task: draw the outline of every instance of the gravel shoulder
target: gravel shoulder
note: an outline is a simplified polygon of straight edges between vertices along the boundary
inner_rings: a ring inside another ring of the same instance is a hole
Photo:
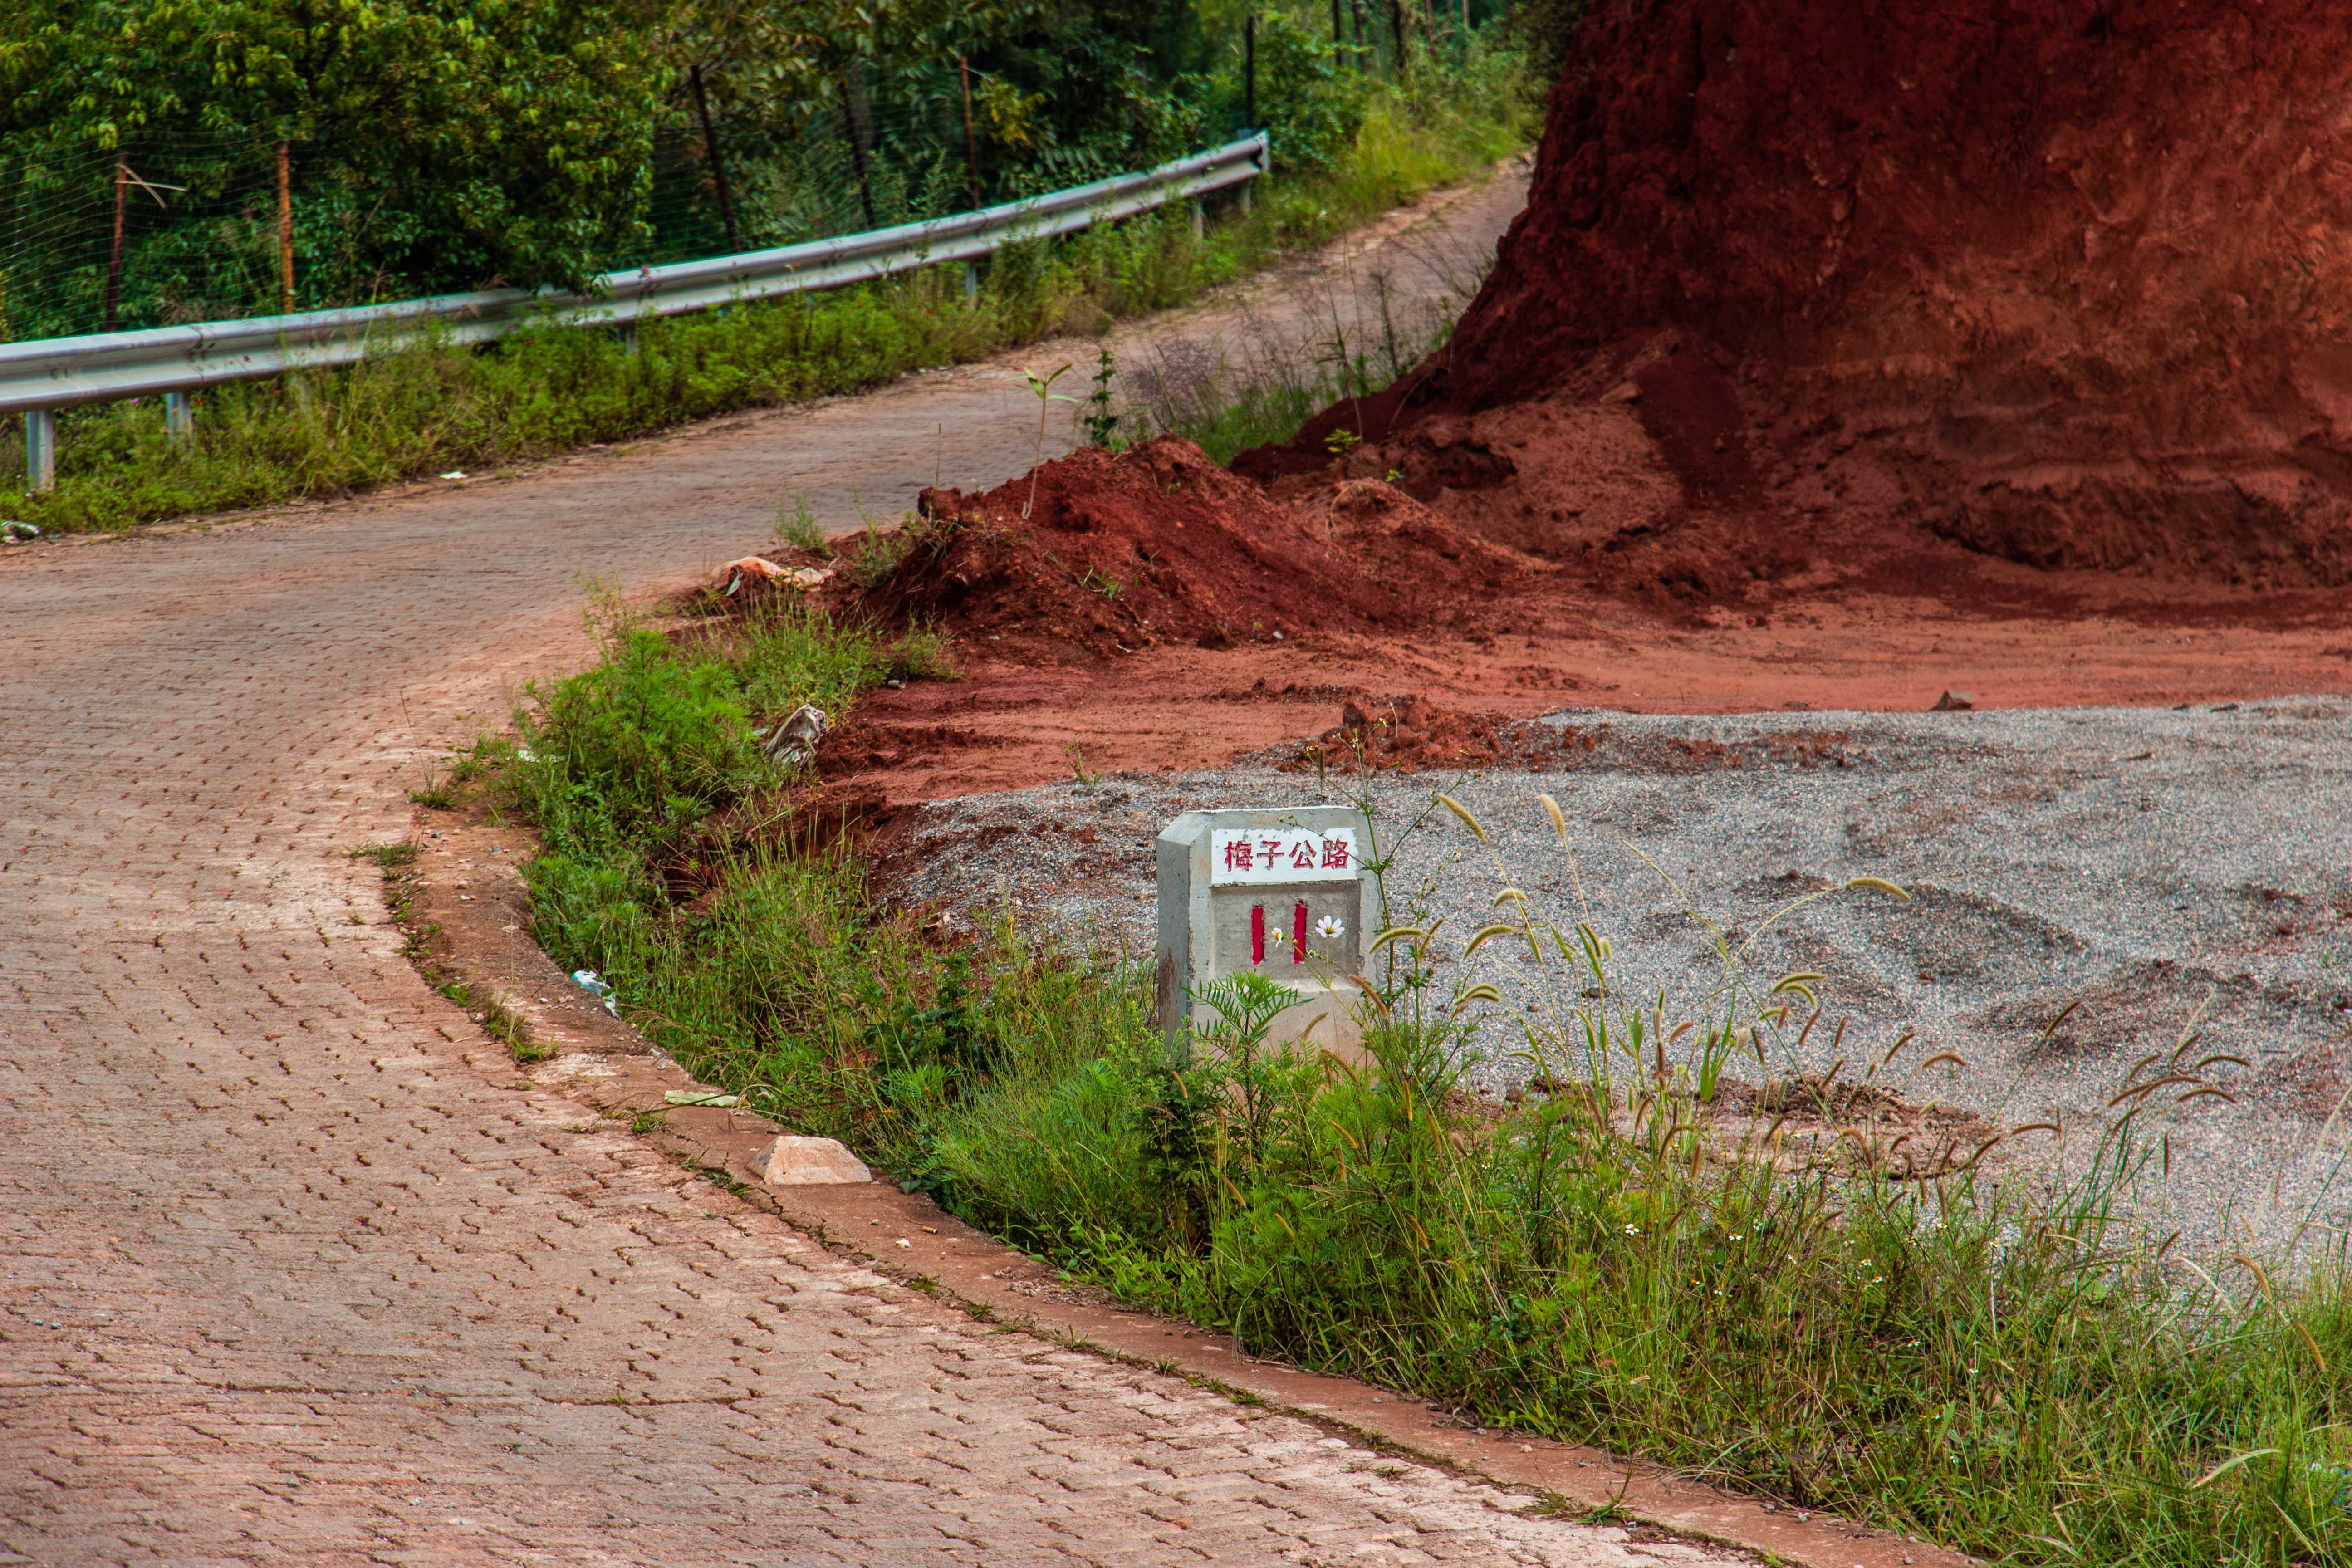
[[[1957,1107],[2000,1126],[2058,1121],[2069,1169],[2092,1147],[2133,1064],[2197,1030],[2200,1048],[2244,1058],[2210,1070],[2236,1103],[2206,1098],[2168,1115],[2169,1173],[2137,1193],[2147,1223],[2210,1245],[2275,1247],[2309,1218],[2336,1228],[2347,1223],[2340,1105],[2352,1083],[2352,887],[2343,824],[2352,820],[2352,700],[2318,697],[2166,710],[2101,709],[1917,714],[1823,712],[1682,718],[1568,710],[1536,721],[1559,745],[1543,768],[1386,776],[1377,786],[1383,816],[1400,822],[1449,784],[1491,835],[1484,847],[1445,815],[1404,846],[1391,879],[1463,937],[1485,922],[1499,888],[1521,887],[1562,924],[1584,915],[1615,944],[1622,995],[1696,1001],[1725,972],[1702,915],[1736,945],[1753,936],[1748,972],[1766,985],[1791,969],[1824,973],[1825,1020],[1801,1049],[1733,1066],[1738,1078],[1864,1068],[1906,1032],[1913,1037],[1884,1072],[1911,1101]],[[1153,938],[1151,837],[1182,809],[1337,799],[1337,792],[1262,761],[1163,777],[1135,774],[928,804],[898,829],[899,897],[985,921],[1008,903],[1024,925],[1071,943],[1148,957]],[[1481,1021],[1471,1082],[1499,1095],[1530,1077],[1515,1009],[1539,1005],[1543,979],[1493,943],[1455,973],[1496,983],[1511,1004]],[[1860,876],[1888,879],[1912,896],[1841,892],[1764,923],[1791,900]],[[1554,795],[1570,823],[1574,869],[1538,804]],[[2050,1141],[2028,1133],[2012,1169],[2041,1170]],[[1916,1073],[1916,1064],[1947,1050],[1967,1061]]]

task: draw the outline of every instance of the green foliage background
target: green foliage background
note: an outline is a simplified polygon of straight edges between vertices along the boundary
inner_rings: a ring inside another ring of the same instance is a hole
[[[0,10],[0,339],[27,339],[103,329],[121,170],[123,254],[113,320],[122,328],[271,312],[278,308],[277,155],[290,153],[297,308],[313,309],[499,285],[578,287],[603,270],[817,237],[1064,187],[1195,151],[1244,129],[1243,12],[1218,0],[908,0],[881,7],[824,0],[26,0]],[[1273,132],[1280,168],[1327,172],[1343,155],[1381,81],[1462,60],[1487,8],[1324,6],[1294,0],[1258,12],[1258,117]]]
[[[1435,186],[1480,175],[1530,134],[1530,100],[1515,54],[1483,43],[1400,84],[1356,73],[1268,22],[1261,30],[1263,82],[1279,67],[1298,88],[1300,157],[1259,183],[1251,212],[1225,211],[1200,235],[1180,207],[998,253],[985,266],[978,297],[965,299],[959,268],[922,268],[875,285],[759,302],[642,325],[632,348],[612,333],[545,323],[477,350],[428,342],[339,370],[219,386],[200,398],[192,440],[172,441],[157,399],[63,409],[56,489],[7,500],[5,512],[50,531],[108,530],[177,516],[324,495],[457,468],[472,472],[586,443],[616,441],[730,410],[853,391],[918,367],[973,359],[1044,335],[1099,331],[1115,320],[1177,304],[1286,252],[1316,245]],[[149,255],[215,268],[215,283],[245,268],[265,297],[274,289],[272,239],[262,219],[226,215],[149,243],[124,286],[153,284],[195,315],[235,314],[232,299],[143,267]],[[1312,375],[1286,381],[1258,415],[1297,422],[1325,384]],[[21,422],[0,423],[0,494],[25,472]],[[1226,452],[1244,432],[1228,422],[1214,432],[1178,423]]]

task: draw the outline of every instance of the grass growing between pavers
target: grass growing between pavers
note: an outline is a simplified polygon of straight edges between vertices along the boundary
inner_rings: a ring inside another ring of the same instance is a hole
[[[1734,966],[1682,1010],[1615,994],[1604,934],[1501,891],[1485,944],[1513,952],[1555,1004],[1520,1016],[1522,1042],[1550,1087],[1517,1106],[1481,1106],[1454,1092],[1461,1010],[1494,1000],[1454,992],[1405,897],[1376,970],[1369,1067],[1344,1070],[1265,1044],[1263,996],[1227,994],[1220,1035],[1181,1068],[1164,1060],[1138,969],[1036,945],[1009,925],[955,945],[869,900],[855,859],[823,847],[823,805],[764,763],[759,730],[805,700],[836,710],[893,667],[886,640],[774,607],[730,624],[612,626],[598,667],[534,692],[516,741],[484,742],[460,770],[538,826],[541,851],[528,868],[535,934],[562,965],[601,971],[633,1024],[694,1071],[803,1132],[835,1136],[959,1215],[1126,1297],[1233,1333],[1257,1351],[1443,1399],[1484,1423],[1591,1442],[2016,1563],[2315,1564],[2348,1560],[2352,1318],[2338,1253],[2289,1279],[2248,1259],[2189,1258],[2141,1241],[2116,1205],[2156,1144],[2159,1102],[2207,1091],[2196,1047],[2155,1049],[2120,1094],[2095,1168],[2057,1184],[1987,1181],[1971,1148],[1905,1151],[1861,1110],[1873,1098],[1814,1086],[1841,1155],[1811,1160],[1721,1110],[1714,1078],[1727,1055],[1820,1013],[1818,976],[1752,981]],[[1476,825],[1430,799],[1374,802],[1381,859],[1412,833],[1449,833],[1475,853]]]
[[[547,325],[478,349],[427,343],[344,369],[218,387],[202,395],[193,442],[174,447],[158,398],[62,411],[57,489],[0,500],[5,514],[53,532],[118,530],[168,518],[324,496],[448,471],[474,471],[593,443],[620,441],[730,411],[854,391],[919,368],[971,360],[1055,332],[1105,329],[1115,320],[1179,305],[1286,255],[1317,246],[1432,189],[1478,174],[1529,140],[1536,110],[1515,54],[1480,49],[1457,68],[1402,89],[1378,87],[1353,141],[1326,171],[1264,178],[1248,215],[1228,214],[1197,239],[1184,205],[1073,237],[1010,247],[986,263],[979,299],[964,300],[959,268],[927,268],[885,283],[748,304],[639,326],[633,349],[614,332]],[[24,482],[23,433],[0,431],[0,485]]]

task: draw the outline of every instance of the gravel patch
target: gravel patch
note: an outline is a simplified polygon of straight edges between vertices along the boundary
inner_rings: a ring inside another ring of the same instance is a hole
[[[1449,953],[1486,919],[1497,889],[1517,885],[1564,923],[1582,906],[1618,953],[1620,989],[1631,995],[1702,996],[1723,971],[1696,910],[1738,942],[1793,898],[1861,875],[1888,879],[1914,898],[1841,892],[1782,919],[1756,939],[1752,972],[1820,971],[1830,1020],[1777,1072],[1864,1067],[1904,1032],[1913,1036],[1888,1074],[1948,1050],[1968,1061],[1911,1080],[1906,1097],[1965,1109],[2003,1125],[2057,1119],[2079,1157],[2134,1062],[2198,1027],[2204,1047],[2246,1059],[2211,1073],[2239,1101],[2206,1100],[2170,1114],[2171,1173],[2138,1194],[2150,1222],[2209,1243],[2275,1245],[2309,1215],[2340,1228],[2352,1201],[2331,1173],[2347,1139],[2332,1115],[2352,1084],[2352,701],[2320,696],[2183,710],[2058,710],[1921,714],[1802,713],[1694,718],[1567,711],[1530,724],[1550,756],[1540,768],[1492,770],[1462,780],[1454,792],[1490,831],[1485,847],[1446,816],[1405,847],[1390,883],[1445,917]],[[1025,928],[1069,944],[1150,957],[1154,929],[1152,835],[1182,809],[1335,800],[1337,794],[1263,757],[1228,769],[1173,776],[1130,776],[933,803],[915,818],[900,897],[945,908],[950,921],[987,921],[1007,907]],[[1501,1093],[1530,1074],[1506,1009],[1481,1022],[1471,1080]],[[1450,778],[1428,773],[1381,781],[1382,819],[1408,817]],[[1465,966],[1522,1005],[1536,992],[1493,942]],[[1576,876],[1537,799],[1548,792],[1569,818]]]

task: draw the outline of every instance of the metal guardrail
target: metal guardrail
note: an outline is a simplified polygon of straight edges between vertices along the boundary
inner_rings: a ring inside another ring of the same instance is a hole
[[[346,364],[425,339],[464,344],[490,341],[529,323],[552,321],[570,325],[617,325],[801,291],[835,288],[926,266],[968,262],[1010,243],[1065,234],[1246,182],[1263,172],[1268,142],[1263,132],[1143,172],[968,213],[804,244],[607,274],[594,293],[501,289],[447,295],[375,306],[0,344],[0,413],[25,413],[29,490],[53,489],[57,409],[159,393],[169,396],[167,420],[176,437],[188,429],[187,393],[219,383]]]

